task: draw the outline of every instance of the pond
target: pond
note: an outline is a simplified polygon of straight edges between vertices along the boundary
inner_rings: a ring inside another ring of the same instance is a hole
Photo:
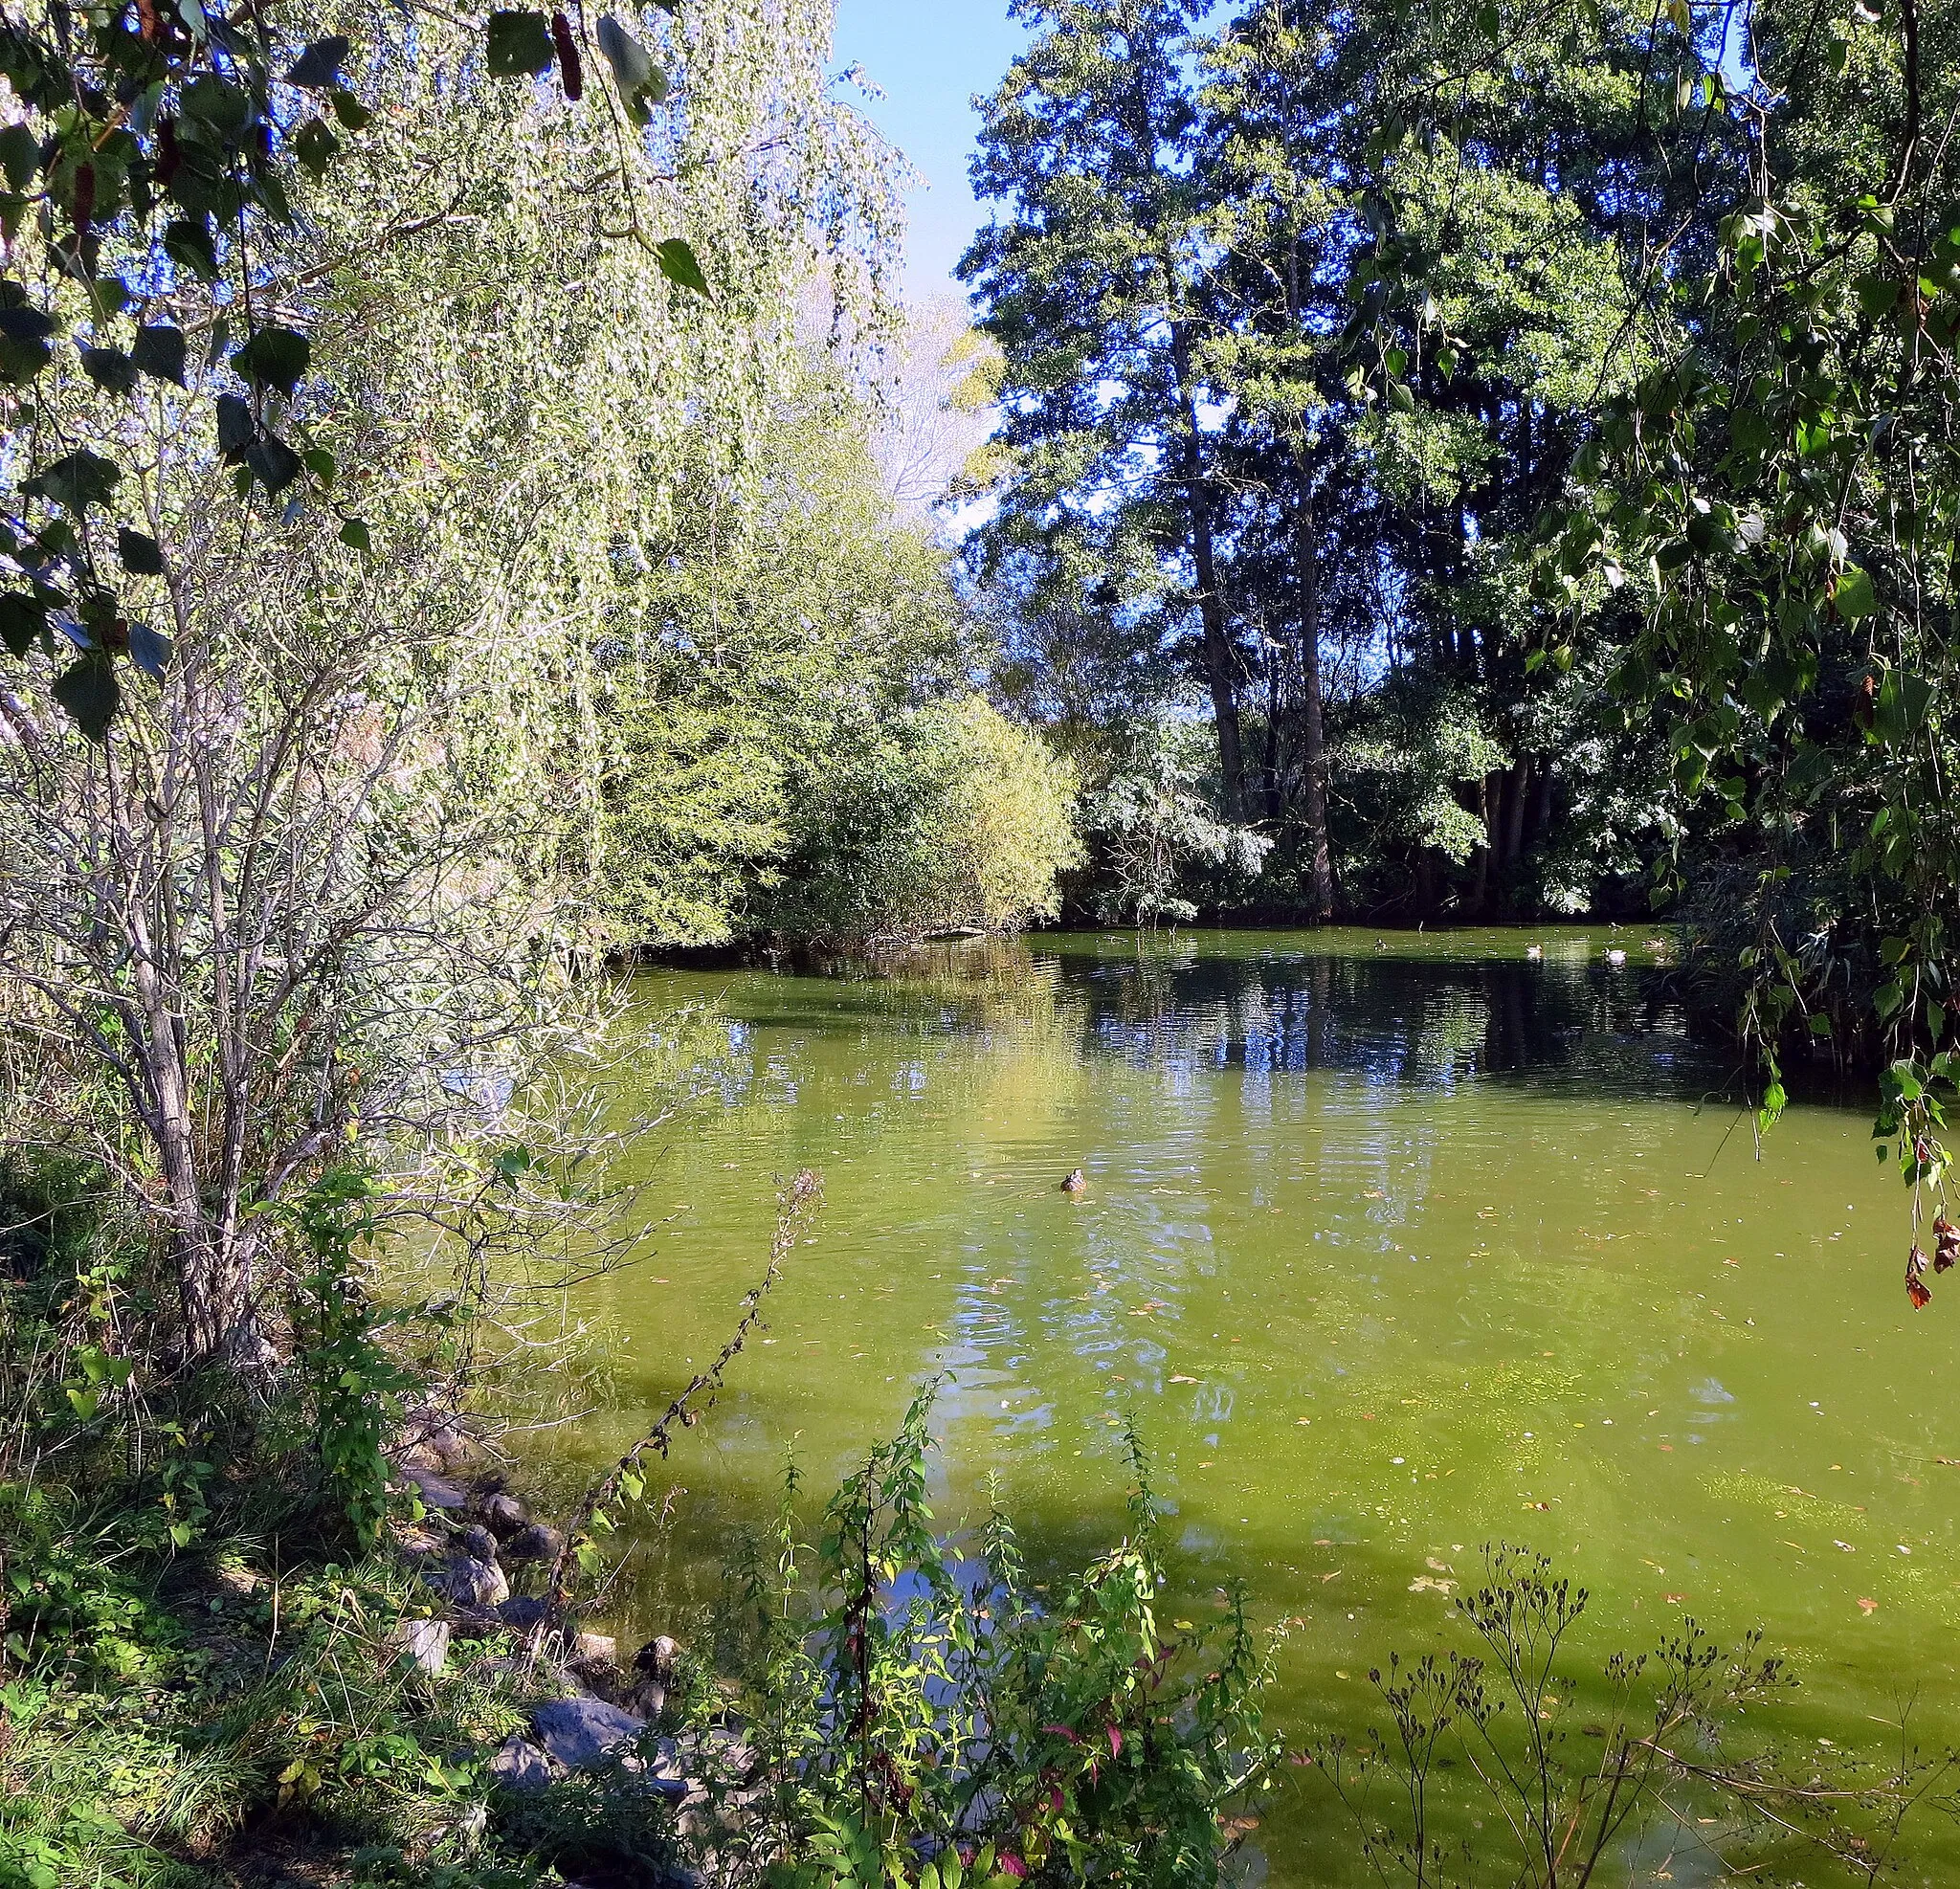
[[[1669,995],[1664,944],[1608,931],[1080,934],[934,948],[887,975],[655,971],[638,978],[632,1028],[651,1032],[680,1004],[719,1002],[727,1038],[697,1113],[630,1163],[652,1231],[633,1265],[590,1289],[613,1354],[612,1409],[587,1419],[566,1446],[591,1460],[627,1440],[722,1341],[767,1252],[779,1179],[813,1166],[826,1195],[720,1406],[676,1450],[674,1520],[618,1589],[623,1630],[657,1630],[708,1604],[731,1536],[771,1512],[789,1452],[824,1487],[943,1369],[939,1513],[952,1524],[981,1510],[990,1475],[1044,1559],[1085,1558],[1123,1529],[1122,1416],[1133,1411],[1159,1464],[1184,1612],[1242,1575],[1260,1621],[1292,1620],[1271,1714],[1293,1741],[1367,1716],[1370,1664],[1434,1645],[1485,1543],[1526,1543],[1592,1590],[1589,1647],[1648,1646],[1690,1612],[1725,1639],[1758,1626],[1803,1680],[1779,1719],[1792,1739],[1882,1740],[1909,1702],[1922,1743],[1953,1739],[1960,1419],[1951,1412],[1960,1292],[1914,1315],[1902,1287],[1908,1197],[1874,1156],[1860,1106],[1794,1105],[1760,1149],[1726,1089],[1733,1059],[1691,1039]],[[1272,1882],[1347,1880],[1351,1839],[1308,1779],[1257,1838]]]

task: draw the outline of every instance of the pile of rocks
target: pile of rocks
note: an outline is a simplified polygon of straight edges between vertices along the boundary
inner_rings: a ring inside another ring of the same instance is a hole
[[[453,1633],[508,1632],[523,1641],[523,1656],[494,1663],[542,1695],[525,1732],[511,1734],[492,1756],[488,1770],[502,1789],[534,1792],[575,1771],[608,1767],[623,1787],[658,1794],[679,1807],[681,1834],[705,1836],[738,1819],[757,1789],[756,1755],[737,1731],[723,1727],[664,1737],[657,1731],[675,1681],[679,1647],[665,1635],[648,1641],[623,1668],[612,1636],[581,1632],[545,1598],[512,1591],[512,1576],[548,1567],[564,1547],[561,1531],[534,1518],[494,1474],[465,1482],[471,1446],[450,1426],[427,1425],[394,1455],[397,1480],[418,1492],[424,1520],[398,1533],[397,1545],[443,1605],[444,1617],[401,1621],[394,1632],[396,1645],[433,1678],[446,1667]]]
[[[454,1607],[479,1612],[497,1612],[501,1623],[517,1631],[530,1631],[545,1619],[544,1602],[514,1597],[506,1564],[550,1565],[563,1549],[563,1537],[557,1529],[532,1519],[522,1502],[505,1493],[494,1478],[470,1489],[432,1470],[412,1464],[401,1467],[401,1477],[417,1490],[426,1517],[424,1526],[403,1533],[399,1545],[403,1553],[420,1564],[424,1580]]]

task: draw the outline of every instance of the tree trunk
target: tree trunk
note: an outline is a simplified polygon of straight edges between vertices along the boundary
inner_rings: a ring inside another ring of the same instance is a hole
[[[1209,509],[1203,500],[1194,494],[1192,506],[1194,559],[1197,572],[1207,676],[1217,729],[1224,809],[1229,818],[1239,818],[1242,810],[1244,770],[1241,735],[1231,651],[1222,604],[1216,589],[1215,567]]]
[[[159,1168],[167,1192],[172,1259],[177,1277],[187,1355],[206,1362],[228,1354],[243,1315],[242,1296],[228,1243],[209,1220],[198,1176],[189,1081],[179,1052],[175,1024],[155,967],[139,957],[133,971],[144,1029],[140,1058],[152,1110]]]
[[[1532,771],[1530,760],[1526,757],[1519,761],[1512,770],[1506,806],[1507,814],[1504,857],[1505,868],[1514,868],[1524,850],[1524,833]]]
[[[1318,920],[1330,919],[1334,910],[1334,890],[1326,814],[1326,771],[1324,719],[1319,662],[1320,592],[1319,549],[1311,486],[1302,467],[1302,493],[1295,518],[1295,544],[1301,597],[1301,640],[1303,785],[1303,812],[1307,839],[1309,890],[1313,916]]]
[[[1284,659],[1282,651],[1269,643],[1263,773],[1267,818],[1277,826],[1284,811],[1284,774],[1285,759],[1281,735],[1284,690]]]
[[[1497,822],[1493,792],[1493,782],[1497,783],[1497,791],[1501,796],[1503,776],[1487,773],[1480,779],[1478,810],[1484,828],[1485,837],[1483,845],[1478,849],[1473,890],[1470,901],[1470,912],[1481,916],[1485,910],[1489,880],[1489,870]]]
[[[1334,885],[1326,819],[1326,770],[1319,643],[1321,613],[1321,568],[1312,478],[1302,437],[1295,453],[1299,494],[1294,522],[1297,577],[1300,588],[1300,636],[1303,784],[1303,796],[1308,857],[1307,880],[1313,917],[1324,922],[1334,914]],[[1289,322],[1297,326],[1303,317],[1298,233],[1293,232],[1286,242],[1286,300]]]
[[[1529,835],[1534,842],[1544,839],[1548,833],[1552,821],[1554,781],[1550,768],[1548,765],[1539,774],[1530,819]]]
[[[1205,479],[1187,331],[1182,321],[1171,325],[1172,351],[1184,428],[1184,480],[1203,635],[1205,665],[1217,730],[1224,809],[1229,818],[1239,818],[1243,805],[1244,766],[1232,651],[1222,598],[1217,582],[1211,501]]]

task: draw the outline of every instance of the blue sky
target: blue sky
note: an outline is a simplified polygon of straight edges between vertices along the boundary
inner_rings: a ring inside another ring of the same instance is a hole
[[[857,60],[888,96],[882,100],[853,99],[906,154],[924,181],[909,196],[907,292],[916,298],[958,289],[950,274],[983,214],[971,196],[967,171],[978,121],[970,107],[971,95],[992,91],[1025,37],[1007,18],[1008,0],[837,0],[835,63],[842,68]]]

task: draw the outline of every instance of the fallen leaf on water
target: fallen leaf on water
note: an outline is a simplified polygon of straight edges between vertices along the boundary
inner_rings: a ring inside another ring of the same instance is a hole
[[[1426,1557],[1426,1566],[1436,1572],[1448,1573],[1452,1571],[1447,1564],[1435,1557]]]
[[[1173,1374],[1169,1381],[1172,1384],[1192,1384],[1199,1381],[1194,1377],[1182,1374]]]
[[[1686,1596],[1681,1593],[1669,1593],[1663,1596],[1667,1604],[1680,1605],[1684,1603]]]
[[[1337,1569],[1330,1572],[1324,1574],[1320,1577],[1325,1584],[1336,1578],[1342,1570]]]
[[[1860,1597],[1857,1603],[1862,1612],[1868,1615],[1877,1610],[1877,1602],[1872,1598]]]
[[[1369,1189],[1365,1191],[1365,1197],[1372,1199],[1381,1199],[1385,1197],[1381,1190],[1373,1189]]]
[[[1946,1466],[1960,1466],[1960,1458],[1946,1456],[1936,1456],[1933,1460],[1937,1465]]]
[[[1448,1595],[1457,1584],[1454,1580],[1437,1578],[1428,1575],[1418,1575],[1411,1582],[1408,1591],[1414,1592],[1432,1591]]]

